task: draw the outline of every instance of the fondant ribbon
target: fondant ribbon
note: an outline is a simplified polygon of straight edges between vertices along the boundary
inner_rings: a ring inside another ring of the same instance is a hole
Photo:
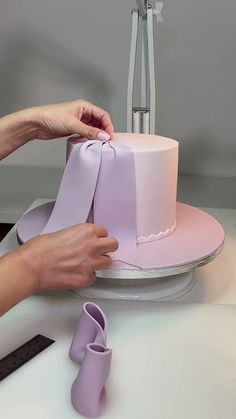
[[[56,201],[50,217],[41,234],[51,233],[76,224],[85,223],[87,220],[93,200],[97,182],[101,161],[102,147],[102,143],[93,141],[89,141],[84,143],[79,143],[74,146],[66,165]]]
[[[112,255],[113,260],[118,260],[139,267],[140,265],[137,242],[136,209],[136,190],[134,157],[131,149],[126,146],[121,146],[117,147],[110,143],[94,141],[86,141],[88,142],[78,143],[73,147],[66,166],[54,208],[48,221],[41,234],[49,233],[77,224],[87,222],[92,209],[94,223],[102,225],[106,227],[110,236],[116,237],[119,243],[119,250]]]
[[[104,144],[102,148],[102,157],[95,197],[94,198],[94,223],[105,225],[110,235],[116,237],[119,243],[119,249],[114,255],[113,259],[122,261],[135,266],[140,266],[138,253],[137,240],[136,205],[136,192],[135,171],[134,158],[131,149],[125,146],[120,147],[116,147],[111,144]]]

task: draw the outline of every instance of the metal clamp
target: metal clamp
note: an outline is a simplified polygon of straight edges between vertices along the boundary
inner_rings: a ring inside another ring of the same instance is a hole
[[[155,4],[155,8],[153,10],[153,15],[156,16],[157,22],[163,22],[164,20],[162,15],[163,3],[164,2],[156,2]]]
[[[137,4],[139,8],[132,11],[132,26],[131,41],[130,56],[128,81],[127,100],[127,132],[137,132],[155,134],[156,102],[155,66],[154,51],[153,28],[153,17],[155,16],[158,23],[163,21],[162,13],[163,3],[157,2],[154,9],[146,0],[137,0]],[[145,112],[133,106],[133,100],[134,82],[138,35],[139,24],[141,25],[142,37],[142,57],[141,80],[141,108],[146,108]],[[147,93],[148,87],[149,85],[149,96]],[[148,106],[148,101],[150,102]]]

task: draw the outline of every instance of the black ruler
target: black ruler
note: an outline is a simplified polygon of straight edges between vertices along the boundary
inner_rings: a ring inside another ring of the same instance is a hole
[[[34,337],[0,360],[0,381],[8,376],[23,365],[45,349],[55,342],[55,341],[51,339],[39,334]]]

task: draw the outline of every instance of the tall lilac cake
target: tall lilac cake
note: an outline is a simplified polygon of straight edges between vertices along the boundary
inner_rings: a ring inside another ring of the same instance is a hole
[[[67,161],[56,201],[48,204],[44,204],[30,211],[22,217],[17,227],[18,237],[22,243],[39,234],[47,234],[76,224],[88,222],[102,225],[106,227],[110,236],[117,237],[119,244],[119,249],[111,255],[113,260],[112,269],[163,269],[190,265],[194,262],[203,263],[212,259],[220,250],[224,241],[224,231],[218,221],[204,211],[176,201],[178,170],[178,141],[154,135],[116,133],[112,141],[106,142],[92,141],[76,136],[69,138],[67,146]]]
[[[136,209],[137,243],[142,243],[161,239],[167,236],[173,232],[176,226],[176,201],[178,166],[178,142],[174,140],[154,135],[132,134],[117,133],[111,143],[116,149],[126,147],[132,152],[134,162],[136,197]],[[67,157],[69,157],[72,150],[78,143],[78,138],[68,140],[68,148]],[[98,182],[96,194],[102,193],[103,185]],[[114,203],[111,201],[111,214],[114,209]],[[133,175],[130,167],[130,172],[129,177]],[[113,178],[108,179],[113,184]],[[118,195],[122,191],[116,191]],[[94,221],[94,219],[90,217],[90,221]],[[114,224],[116,219],[113,219]]]

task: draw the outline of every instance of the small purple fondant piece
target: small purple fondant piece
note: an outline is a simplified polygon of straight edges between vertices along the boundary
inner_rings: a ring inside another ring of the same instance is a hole
[[[74,335],[70,349],[69,354],[71,360],[79,364],[81,364],[84,358],[85,353],[87,344],[93,343],[100,344],[106,346],[107,321],[105,315],[101,309],[97,305],[93,303],[88,302],[84,304],[77,328]]]
[[[71,393],[71,398],[72,404],[78,413],[90,418],[95,418],[101,415],[106,403],[106,397],[105,384],[109,376],[111,364],[112,350],[100,344],[96,344],[92,343],[87,345],[84,359],[79,371],[79,373],[72,386]]]

